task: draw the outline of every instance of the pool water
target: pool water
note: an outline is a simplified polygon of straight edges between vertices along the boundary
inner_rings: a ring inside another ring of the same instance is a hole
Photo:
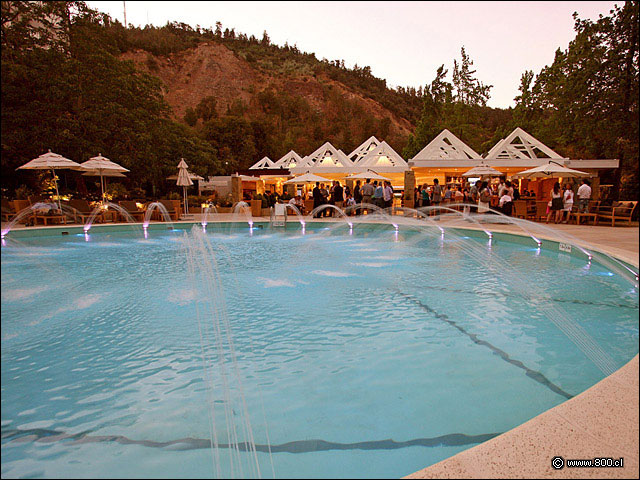
[[[199,478],[218,476],[398,478],[444,459],[514,427],[581,392],[630,360],[638,351],[638,293],[634,285],[602,265],[549,248],[495,238],[417,232],[401,227],[399,232],[385,226],[308,225],[304,232],[298,229],[247,228],[247,224],[208,230],[205,236],[189,230],[150,230],[146,239],[138,230],[11,239],[2,247],[2,350],[1,365],[2,477]],[[195,237],[211,244],[216,269],[200,270],[210,252],[195,247]],[[255,444],[255,453],[227,446],[228,439]]]

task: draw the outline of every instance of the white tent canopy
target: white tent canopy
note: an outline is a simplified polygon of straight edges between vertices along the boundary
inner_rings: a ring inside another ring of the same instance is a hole
[[[340,150],[335,148],[331,143],[327,142],[303,159],[303,165],[289,169],[293,173],[301,173],[307,171],[318,173],[348,173],[353,171],[354,165],[352,161]]]
[[[381,143],[375,136],[371,136],[360,145],[352,152],[350,153],[348,157],[352,162],[356,164],[363,158],[372,150],[379,146]]]
[[[286,154],[274,163],[272,168],[284,168],[289,169],[297,167],[295,166],[299,166],[303,163],[303,159],[295,151],[291,150]]]
[[[431,166],[430,163],[437,161],[441,164],[443,160],[480,160],[482,157],[447,129],[445,129],[411,159],[411,164],[418,167],[423,166]]]
[[[266,156],[260,160],[250,167],[248,168],[251,169],[256,169],[273,168],[274,164],[274,162]]]
[[[537,164],[550,159],[555,160],[567,160],[569,159],[561,156],[534,137],[526,132],[518,126],[512,133],[492,147],[484,159],[489,160],[503,160],[507,159],[514,160],[538,161]]]
[[[356,165],[359,169],[369,170],[367,169],[374,169],[377,171],[388,173],[395,172],[403,172],[409,169],[407,162],[389,145],[384,140],[377,146],[370,150]]]
[[[303,183],[324,182],[330,182],[330,180],[326,178],[319,176],[309,172],[308,172],[300,176],[295,177],[284,182],[284,184],[299,184]]]

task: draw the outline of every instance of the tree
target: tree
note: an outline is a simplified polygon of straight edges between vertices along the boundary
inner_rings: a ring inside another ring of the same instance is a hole
[[[490,97],[489,92],[492,87],[491,85],[483,85],[480,81],[472,76],[477,72],[471,69],[473,62],[467,54],[464,47],[461,47],[461,61],[459,65],[454,58],[453,79],[453,84],[456,89],[456,100],[461,103],[471,105],[480,105],[485,106]]]
[[[621,166],[614,171],[611,180],[614,184],[611,198],[616,199],[621,195],[627,198],[637,198],[638,187],[638,2],[628,1],[621,7],[615,6],[608,16],[601,16],[597,21],[581,20],[574,13],[576,36],[565,51],[557,50],[553,64],[541,70],[532,88],[530,105],[526,105],[524,91],[516,109],[527,113],[534,134],[549,140],[551,148],[560,147],[567,154],[580,158],[618,158]]]

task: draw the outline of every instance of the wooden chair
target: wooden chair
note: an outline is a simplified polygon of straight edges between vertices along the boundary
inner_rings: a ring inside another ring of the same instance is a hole
[[[593,224],[596,224],[600,209],[600,201],[593,201],[589,203],[587,212],[572,211],[572,216],[575,220],[577,225],[581,224],[582,218],[586,218],[586,223],[589,224],[589,219],[591,219]]]
[[[8,202],[3,199],[1,201],[2,220],[3,222],[7,222],[11,220],[16,213],[13,208],[12,202]]]
[[[536,207],[535,220],[541,221],[542,220],[546,220],[547,214],[548,200],[537,200],[536,203]]]
[[[138,221],[142,222],[145,215],[145,211],[138,209],[135,201],[120,201],[119,204],[134,220],[134,221]]]
[[[616,220],[621,221],[626,221],[627,225],[631,225],[631,220],[635,213],[638,206],[638,201],[629,201],[627,202],[618,202],[612,207],[610,212],[606,211],[598,212],[595,217],[594,222],[597,225],[600,219],[611,219],[611,226],[614,227]]]
[[[513,215],[517,218],[527,219],[528,214],[527,208],[527,204],[526,200],[515,200],[513,201],[514,211]]]

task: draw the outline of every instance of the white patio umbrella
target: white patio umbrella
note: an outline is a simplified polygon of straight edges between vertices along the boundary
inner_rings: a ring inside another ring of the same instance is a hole
[[[298,184],[302,183],[325,182],[329,182],[330,180],[326,178],[308,172],[300,176],[295,177],[284,182],[284,184]]]
[[[549,161],[549,163],[541,166],[519,172],[511,178],[522,178],[529,179],[533,178],[574,177],[589,177],[593,174],[577,170],[571,169],[553,161]]]
[[[53,175],[55,186],[59,209],[61,209],[60,197],[59,195],[57,181],[55,173],[55,169],[70,169],[77,170],[82,169],[81,165],[58,154],[54,153],[49,150],[48,152],[40,156],[17,168],[18,169],[28,169],[51,170]]]
[[[368,170],[365,172],[363,172],[356,174],[351,175],[345,178],[350,179],[364,179],[383,180],[390,181],[392,180],[388,178],[381,175],[377,173],[372,170]]]
[[[463,173],[462,176],[468,177],[489,176],[498,176],[503,174],[503,173],[489,166],[482,162],[480,164]]]
[[[89,160],[81,164],[81,168],[86,171],[89,175],[93,174],[93,176],[100,176],[101,189],[102,193],[102,201],[104,204],[106,184],[103,178],[105,176],[116,176],[110,173],[118,173],[129,172],[129,170],[123,167],[103,156],[99,152],[98,156],[90,158]]]
[[[178,172],[177,180],[176,184],[183,187],[184,197],[184,211],[185,215],[188,214],[188,207],[187,190],[188,186],[193,185],[193,181],[190,177],[188,170],[187,171],[188,166],[182,157],[178,167],[179,171]]]

